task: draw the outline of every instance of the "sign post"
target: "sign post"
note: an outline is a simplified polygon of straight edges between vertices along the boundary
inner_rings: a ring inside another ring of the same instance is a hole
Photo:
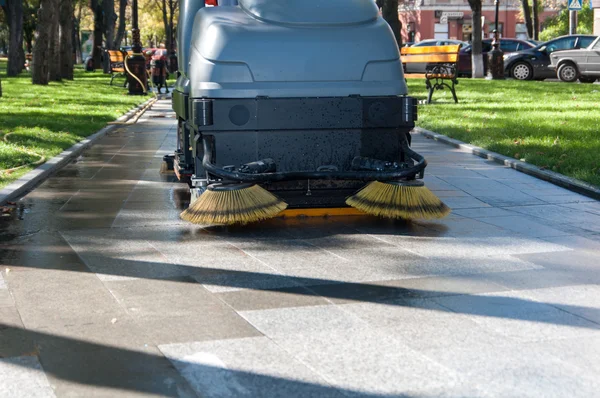
[[[576,34],[577,22],[577,11],[580,11],[582,8],[582,0],[568,0],[569,18],[569,35],[573,35]]]

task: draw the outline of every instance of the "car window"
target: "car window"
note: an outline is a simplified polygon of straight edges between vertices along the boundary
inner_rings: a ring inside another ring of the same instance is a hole
[[[433,41],[422,41],[424,42],[420,42],[414,45],[414,47],[432,46],[434,46],[438,45],[439,42]]]
[[[501,39],[501,50],[504,52],[513,52],[518,51],[518,48],[520,43],[510,40],[512,41],[502,41]]]
[[[596,50],[600,50],[600,39],[596,40],[596,41],[593,47],[592,48]]]
[[[567,38],[562,38],[549,43],[546,47],[546,51],[549,53],[560,50],[564,50],[571,49],[575,47],[576,37],[565,37]]]
[[[482,52],[490,52],[492,50],[492,46],[491,42],[483,42],[482,45]]]
[[[583,48],[585,48],[589,46],[595,39],[594,37],[581,37],[578,44],[578,47]]]

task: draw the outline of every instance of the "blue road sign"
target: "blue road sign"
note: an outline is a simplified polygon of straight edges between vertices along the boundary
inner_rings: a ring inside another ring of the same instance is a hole
[[[582,0],[569,0],[569,2],[568,9],[571,11],[578,11],[582,9]]]

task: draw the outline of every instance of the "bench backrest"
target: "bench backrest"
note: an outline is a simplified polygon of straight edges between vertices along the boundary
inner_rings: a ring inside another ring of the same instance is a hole
[[[461,45],[447,45],[445,46],[434,46],[412,47],[405,47],[401,48],[401,57],[402,63],[456,63],[458,59],[458,53]]]
[[[118,50],[108,50],[110,64],[110,68],[113,73],[123,73],[125,69],[124,68],[124,61],[125,57],[123,52]]]

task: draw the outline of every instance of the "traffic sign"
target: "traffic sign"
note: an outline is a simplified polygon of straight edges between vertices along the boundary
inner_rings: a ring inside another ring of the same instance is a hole
[[[578,11],[582,9],[582,0],[569,0],[569,2],[568,9],[571,11]]]

